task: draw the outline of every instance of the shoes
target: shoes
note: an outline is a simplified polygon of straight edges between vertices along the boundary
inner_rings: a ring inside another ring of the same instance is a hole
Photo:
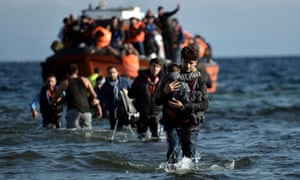
[[[173,163],[168,163],[167,165],[167,169],[170,171],[176,171],[176,165]]]
[[[140,134],[139,133],[138,138],[140,141],[145,141],[146,139],[146,135],[144,134]]]
[[[151,140],[155,141],[159,141],[160,140],[159,136],[155,135],[157,136],[153,136],[152,134]]]
[[[138,137],[139,140],[142,141],[150,141],[148,140],[153,141],[159,141],[160,139],[158,135],[152,135],[151,138],[147,137],[147,135],[143,133],[144,134],[139,134]]]

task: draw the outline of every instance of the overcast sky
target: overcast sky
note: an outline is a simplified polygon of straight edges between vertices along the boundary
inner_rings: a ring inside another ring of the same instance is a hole
[[[164,6],[165,10],[173,10],[178,2],[181,6],[181,10],[173,17],[177,17],[184,28],[193,34],[200,34],[213,46],[213,52],[215,57],[263,56],[292,55],[300,55],[300,0],[191,0],[177,1],[175,0],[110,0],[106,2],[108,7],[125,6],[140,6],[144,12],[149,8],[156,12],[157,7],[160,5]],[[1,0],[0,3],[0,61],[24,61],[33,60],[42,61],[48,56],[52,54],[50,47],[51,42],[57,38],[58,31],[62,25],[62,18],[72,13],[80,15],[82,8],[87,8],[90,2],[94,7],[98,5],[99,0]]]

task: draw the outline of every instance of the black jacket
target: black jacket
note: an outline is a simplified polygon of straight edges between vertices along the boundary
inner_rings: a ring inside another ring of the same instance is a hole
[[[56,124],[58,120],[61,116],[63,108],[63,106],[61,102],[56,105],[57,106],[52,106],[49,102],[47,94],[47,87],[45,86],[43,86],[40,91],[40,102],[39,100],[40,111],[42,115],[43,119],[43,124],[47,124],[51,123]]]
[[[146,116],[155,116],[159,114],[162,110],[162,106],[159,106],[155,104],[154,96],[154,92],[152,96],[149,88],[150,83],[148,78],[152,78],[153,79],[155,77],[151,77],[149,69],[145,70],[140,71],[138,76],[134,81],[131,88],[128,93],[128,97],[135,99],[135,104],[137,111]],[[156,86],[155,90],[157,87],[162,77],[162,73],[158,76],[159,80],[155,85]]]

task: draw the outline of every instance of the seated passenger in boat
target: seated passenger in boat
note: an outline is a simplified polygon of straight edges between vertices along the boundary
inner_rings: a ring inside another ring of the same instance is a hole
[[[111,26],[110,31],[112,35],[111,38],[110,46],[116,49],[121,49],[123,44],[123,42],[125,38],[124,30],[121,27],[121,25],[119,19],[117,17],[113,16],[111,19],[110,26]]]
[[[128,42],[132,44],[138,51],[140,55],[145,55],[144,42],[145,36],[144,25],[143,21],[139,20],[136,18],[132,17],[131,19],[130,17],[129,23],[130,23],[128,31],[127,30],[128,35],[128,39],[126,39],[126,42]]]
[[[138,76],[138,72],[140,67],[139,62],[139,53],[134,47],[131,43],[125,43],[122,49],[119,52],[118,50],[111,47],[112,46],[107,47],[108,51],[114,55],[118,57],[122,65],[124,75],[123,73],[122,75],[127,77],[133,79]]]
[[[217,62],[213,60],[212,55],[212,49],[209,43],[207,43],[207,49],[206,47],[204,54],[203,60],[204,64],[206,59],[206,65],[210,66],[218,64],[216,63]]]
[[[104,27],[100,25],[98,26],[97,26],[93,32],[94,40],[96,47],[101,48],[99,49],[103,49],[109,46],[110,46],[112,35],[111,31],[110,30],[110,25],[107,25]]]
[[[93,45],[93,31],[96,25],[95,26],[94,20],[84,15],[82,15],[81,18],[80,22],[79,37],[79,46],[82,47],[89,46]]]

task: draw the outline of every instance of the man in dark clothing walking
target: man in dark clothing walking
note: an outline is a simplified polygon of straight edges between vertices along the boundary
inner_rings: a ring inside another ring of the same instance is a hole
[[[131,81],[127,78],[119,75],[119,72],[116,66],[112,65],[107,67],[107,76],[105,82],[99,91],[96,92],[99,98],[104,105],[105,109],[109,111],[109,117],[110,127],[112,131],[115,127],[117,120],[117,116],[116,118],[115,112],[118,106],[121,101],[119,94],[121,90],[123,90],[127,91],[131,86]],[[124,122],[118,122],[117,126],[120,130],[124,124],[122,123]]]
[[[137,132],[139,136],[138,138],[142,140],[147,137],[145,136],[149,126],[151,133],[153,139],[158,139],[158,125],[159,117],[162,107],[155,104],[154,98],[154,94],[157,87],[161,79],[162,75],[162,65],[161,61],[157,58],[151,59],[150,64],[150,68],[145,70],[140,71],[138,77],[134,81],[131,88],[128,93],[128,97],[135,99],[135,105],[137,110],[140,114],[140,118],[137,122]]]
[[[200,124],[204,119],[204,112],[208,107],[208,97],[206,83],[204,79],[198,71],[197,73],[198,53],[197,49],[190,47],[184,47],[181,52],[182,60],[180,76],[179,80],[163,83],[159,86],[155,95],[155,101],[157,105],[163,105],[163,116],[161,122],[164,126],[167,138],[168,147],[167,156],[167,161],[172,164],[178,162],[179,150],[181,145],[183,156],[194,160],[196,154],[197,138],[200,128]],[[180,81],[184,81],[190,87],[183,91],[184,95],[182,99],[177,99],[176,96],[172,96],[174,93],[182,90],[181,83]]]

